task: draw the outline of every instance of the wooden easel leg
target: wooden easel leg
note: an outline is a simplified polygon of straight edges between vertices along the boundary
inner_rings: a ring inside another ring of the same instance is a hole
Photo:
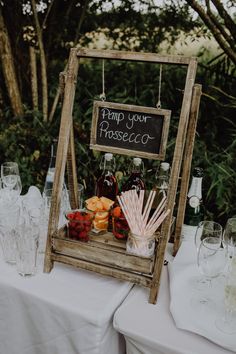
[[[152,304],[156,304],[157,300],[157,297],[159,289],[159,281],[158,284],[155,286],[152,285],[150,289],[149,298],[149,303]]]
[[[185,210],[189,181],[191,166],[195,137],[196,128],[200,102],[202,85],[196,83],[193,87],[193,91],[190,110],[189,122],[186,139],[183,161],[182,170],[182,174],[179,198],[178,207],[178,211],[176,219],[176,224],[175,231],[173,252],[173,256],[175,256],[179,248],[180,244],[181,232],[184,219]]]
[[[44,267],[44,272],[46,273],[50,273],[53,268],[54,264],[54,261],[52,261],[50,255],[49,258],[46,254],[45,256]]]

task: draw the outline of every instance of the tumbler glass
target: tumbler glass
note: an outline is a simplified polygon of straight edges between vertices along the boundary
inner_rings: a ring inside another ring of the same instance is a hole
[[[6,209],[1,209],[0,212],[0,237],[4,260],[8,263],[13,264],[16,262],[16,251],[15,236],[19,221],[20,212],[20,208],[17,204]]]
[[[37,258],[38,244],[39,232],[39,228],[36,224],[32,223],[22,222],[19,226],[18,231],[15,235],[16,247],[16,261],[17,271],[20,275],[25,276],[30,276],[36,274]]]

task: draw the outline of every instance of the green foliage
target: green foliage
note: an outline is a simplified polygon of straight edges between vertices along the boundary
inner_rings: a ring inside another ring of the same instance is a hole
[[[25,193],[31,185],[35,185],[42,190],[44,183],[50,157],[50,148],[53,138],[58,137],[58,121],[55,121],[52,125],[48,124],[42,123],[42,116],[37,112],[27,111],[24,117],[16,118],[6,115],[4,120],[1,125],[0,140],[0,163],[7,161],[16,161],[19,165],[23,188],[23,193]]]

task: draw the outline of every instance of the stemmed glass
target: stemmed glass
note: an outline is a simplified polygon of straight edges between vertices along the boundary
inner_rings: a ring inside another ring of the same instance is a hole
[[[205,287],[206,293],[201,296],[195,300],[195,304],[202,305],[212,303],[212,300],[208,298],[208,293],[212,286],[212,279],[216,278],[223,272],[225,267],[227,263],[227,248],[222,247],[222,243],[220,238],[212,237],[205,237],[201,242],[199,246],[197,259],[197,263],[200,270],[205,279]]]
[[[223,332],[229,334],[231,334],[236,333],[236,257],[233,257],[232,260],[229,271],[226,278],[226,282],[224,290],[224,300],[225,304],[224,315],[219,318],[216,319],[215,323],[217,328]]]
[[[223,231],[222,226],[218,223],[214,221],[206,220],[207,221],[202,221],[198,224],[195,235],[195,240],[194,238],[197,254],[198,258],[199,248],[201,244],[201,243],[205,238],[210,237],[215,239],[216,244],[221,244],[222,240],[222,235]],[[194,284],[194,288],[197,290],[204,290],[206,281],[205,277],[201,276],[195,280]]]
[[[220,243],[222,239],[222,235],[223,231],[222,226],[218,223],[214,221],[206,220],[207,221],[202,221],[198,224],[195,235],[195,245],[198,252],[198,250],[202,240],[208,237],[210,237],[220,239]]]
[[[229,257],[231,258],[235,255],[236,247],[236,218],[231,218],[229,219],[228,219],[224,230],[223,239],[224,244],[228,247]]]

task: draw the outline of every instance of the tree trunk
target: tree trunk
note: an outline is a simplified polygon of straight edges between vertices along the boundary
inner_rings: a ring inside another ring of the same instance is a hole
[[[41,70],[42,90],[42,102],[43,120],[46,121],[48,120],[48,87],[47,78],[46,61],[44,48],[42,36],[42,33],[39,22],[36,8],[36,4],[35,0],[31,0],[31,2],[35,23],[37,36],[40,55]]]
[[[32,100],[33,110],[38,110],[38,86],[37,75],[37,71],[36,54],[35,49],[33,46],[29,46],[30,62],[31,82]]]
[[[11,104],[12,109],[14,116],[23,116],[23,106],[20,93],[16,75],[11,47],[10,41],[7,29],[5,25],[2,13],[1,6],[0,9],[0,56],[2,63],[2,68],[6,86]]]
[[[89,4],[89,0],[84,0],[84,3],[82,9],[82,13],[81,13],[77,28],[76,33],[74,40],[74,45],[77,45],[77,43],[79,39],[80,32],[85,16],[88,5]],[[60,86],[60,82],[59,82],[56,94],[49,117],[49,121],[52,121],[53,119],[54,114],[56,110],[56,108],[58,104],[61,92]],[[66,16],[69,17],[69,12],[71,11],[73,2],[71,5],[68,9]],[[66,68],[66,66],[64,69],[65,72]]]

